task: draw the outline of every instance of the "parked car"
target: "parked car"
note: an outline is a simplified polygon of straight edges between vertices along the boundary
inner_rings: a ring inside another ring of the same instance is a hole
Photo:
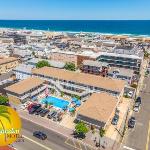
[[[59,113],[57,113],[57,114],[53,116],[53,121],[61,121],[62,119],[62,115]]]
[[[20,108],[24,110],[24,109],[28,108],[28,107],[32,102],[29,101],[27,102],[23,104],[22,104]]]
[[[47,139],[47,135],[44,133],[40,131],[35,131],[34,133],[33,131],[33,136],[39,139],[43,140]]]
[[[117,124],[119,120],[119,115],[115,114],[115,116],[113,118],[111,123],[114,125],[118,125]]]
[[[74,138],[83,139],[86,137],[84,133],[78,133],[75,131],[73,132]]]
[[[134,92],[133,91],[129,91],[127,95],[131,98],[133,97]]]
[[[41,107],[41,104],[38,104],[34,105],[30,108],[32,109],[29,109],[29,114],[34,114],[37,109]]]
[[[42,111],[44,110],[40,107],[35,111],[35,115],[39,115],[41,111]]]
[[[30,103],[32,104],[28,105],[27,109],[28,111],[35,105],[37,105],[37,103]]]
[[[140,103],[135,103],[133,111],[134,110],[135,112],[139,112],[140,108]]]
[[[141,97],[137,97],[136,101],[135,102],[135,103],[139,103],[141,105],[142,102]]]
[[[49,111],[48,109],[43,109],[40,113],[41,118],[42,117],[45,117],[46,115],[47,113],[48,115]]]
[[[52,111],[50,112],[49,113],[47,116],[48,119],[52,119],[53,117],[54,116],[58,113],[56,111]]]
[[[135,117],[131,117],[128,122],[128,128],[134,128],[136,123]]]

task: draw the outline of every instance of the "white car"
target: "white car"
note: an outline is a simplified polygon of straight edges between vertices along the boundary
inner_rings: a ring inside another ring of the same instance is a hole
[[[129,91],[129,93],[127,95],[131,98],[133,95],[133,91]]]
[[[139,103],[135,103],[134,109],[132,109],[136,112],[139,112],[140,108],[140,104]]]
[[[25,110],[32,102],[29,101],[27,102],[23,104],[22,104],[20,108],[23,110]]]

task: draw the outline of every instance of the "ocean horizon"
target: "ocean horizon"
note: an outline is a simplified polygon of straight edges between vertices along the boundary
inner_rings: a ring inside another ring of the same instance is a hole
[[[150,36],[150,20],[0,20],[0,28],[9,28],[18,29],[37,30],[49,31],[64,32],[91,32],[105,34],[124,34],[134,36]]]

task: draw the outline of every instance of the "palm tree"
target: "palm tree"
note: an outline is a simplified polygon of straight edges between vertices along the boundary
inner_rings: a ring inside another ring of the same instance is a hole
[[[11,122],[11,121],[9,117],[10,112],[9,114],[8,109],[6,106],[0,105],[0,117],[2,117],[8,120],[10,124]],[[5,127],[2,120],[0,118],[0,123],[3,129],[5,131]],[[5,143],[7,141],[7,137],[5,132],[4,132],[5,138]]]

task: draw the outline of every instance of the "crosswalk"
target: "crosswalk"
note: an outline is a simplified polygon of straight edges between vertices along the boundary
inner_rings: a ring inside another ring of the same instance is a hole
[[[95,150],[97,149],[89,145],[87,145],[83,143],[81,143],[83,142],[72,138],[67,138],[67,140],[65,142],[66,144],[76,149],[77,150]]]

